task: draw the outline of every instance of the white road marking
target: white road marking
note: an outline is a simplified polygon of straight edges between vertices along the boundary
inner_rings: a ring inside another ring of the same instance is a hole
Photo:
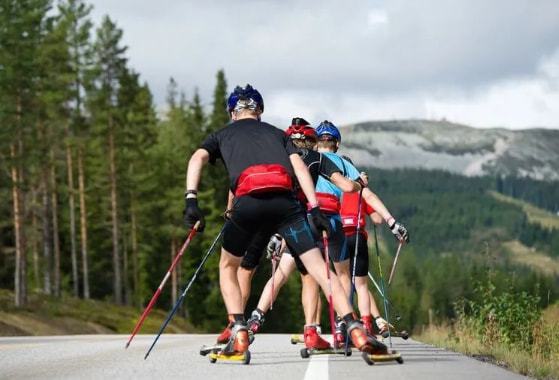
[[[304,380],[328,380],[328,355],[318,355],[312,356],[310,358],[309,364],[305,373]]]

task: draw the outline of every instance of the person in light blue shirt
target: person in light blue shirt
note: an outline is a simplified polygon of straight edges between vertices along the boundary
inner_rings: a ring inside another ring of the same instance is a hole
[[[330,256],[334,264],[334,267],[346,294],[349,298],[351,290],[350,260],[350,255],[346,243],[345,235],[340,215],[340,203],[343,192],[332,183],[323,178],[319,178],[317,183],[315,189],[321,212],[328,217],[331,225],[331,233],[328,244]],[[318,151],[333,162],[341,171],[343,175],[349,179],[360,182],[363,186],[367,186],[366,177],[360,175],[360,173],[351,162],[336,154],[341,139],[341,135],[337,127],[329,121],[323,121],[316,129],[318,140]],[[345,343],[344,328],[343,323],[339,323],[336,329],[335,342],[336,347],[340,347]]]

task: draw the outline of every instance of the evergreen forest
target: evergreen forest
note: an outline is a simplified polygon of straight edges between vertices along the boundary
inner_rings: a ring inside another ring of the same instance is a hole
[[[0,288],[14,290],[14,305],[24,308],[30,293],[107,300],[118,305],[136,306],[139,314],[153,294],[188,233],[182,221],[186,161],[205,136],[227,124],[226,99],[229,89],[224,70],[216,72],[212,99],[201,99],[194,83],[177,83],[170,72],[165,106],[156,108],[149,86],[127,61],[127,47],[122,42],[123,32],[108,15],[97,25],[92,24],[91,6],[81,0],[0,0]],[[498,195],[538,206],[558,216],[559,183],[507,177],[466,177],[440,171],[363,169],[370,174],[370,187],[409,230],[412,243],[403,247],[394,282],[389,291],[394,308],[390,311],[401,316],[401,324],[408,330],[456,318],[456,304],[461,298],[476,299],[478,284],[490,281],[498,291],[531,293],[542,308],[559,299],[559,277],[513,259],[511,243],[559,261],[559,227],[535,222],[520,205],[502,200]],[[221,164],[205,168],[198,200],[206,214],[206,230],[195,237],[160,298],[157,307],[166,310],[171,307],[223,225],[228,183],[225,170]],[[226,315],[219,290],[217,252],[213,253],[187,296],[181,312],[199,331],[216,331],[225,325]],[[264,332],[298,331],[301,327],[300,282],[295,276],[286,284],[264,326]],[[392,235],[384,225],[376,227],[383,274],[388,274],[397,247]],[[263,286],[270,276],[271,265],[264,261],[254,280],[247,313],[254,307]],[[369,223],[370,274],[379,278],[373,230]],[[289,122],[294,115],[286,115],[284,128]]]

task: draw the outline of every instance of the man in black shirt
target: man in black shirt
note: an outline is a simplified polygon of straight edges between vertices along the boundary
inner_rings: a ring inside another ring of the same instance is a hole
[[[297,153],[297,149],[282,131],[269,124],[260,121],[260,116],[264,109],[263,99],[257,91],[248,85],[244,88],[237,87],[228,99],[228,108],[233,122],[217,132],[210,134],[189,160],[187,175],[185,221],[191,228],[198,220],[202,231],[205,225],[203,214],[197,204],[196,196],[203,166],[209,162],[214,163],[218,158],[222,160],[229,174],[230,188],[236,199],[230,219],[224,226],[223,243],[220,259],[220,288],[228,312],[235,320],[230,341],[224,351],[243,353],[249,348],[248,334],[237,273],[240,263],[253,235],[264,229],[274,229],[283,235],[292,254],[300,258],[310,275],[317,280],[326,295],[329,291],[324,260],[314,240],[303,209],[293,194],[292,176],[295,176],[311,207],[310,214],[317,229],[328,233],[330,229],[328,219],[323,216],[319,209],[312,179],[305,164]],[[348,321],[348,331],[355,346],[360,350],[372,353],[376,349],[369,340],[361,324],[354,319],[352,309],[336,276],[332,272],[331,281],[333,302],[338,314]]]

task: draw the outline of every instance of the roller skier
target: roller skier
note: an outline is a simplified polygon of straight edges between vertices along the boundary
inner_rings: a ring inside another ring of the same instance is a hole
[[[328,294],[328,284],[322,256],[313,238],[303,209],[293,195],[293,177],[295,176],[301,189],[311,206],[309,213],[313,222],[318,230],[330,233],[330,222],[320,211],[311,176],[295,147],[283,132],[269,124],[259,121],[265,106],[262,97],[258,91],[248,85],[244,88],[236,87],[227,100],[232,122],[222,129],[209,135],[189,160],[186,178],[185,207],[185,224],[190,227],[200,220],[199,230],[203,231],[205,225],[204,216],[197,203],[197,193],[203,166],[221,159],[226,167],[230,181],[230,188],[236,198],[229,221],[225,222],[219,268],[221,293],[228,313],[234,321],[229,341],[223,350],[222,354],[242,354],[248,350],[249,344],[247,324],[243,314],[242,296],[237,276],[238,268],[254,234],[270,229],[275,230],[283,236],[291,253],[300,259],[311,276],[315,278],[324,292]],[[352,307],[344,295],[341,285],[336,275],[331,273],[333,303],[337,312],[348,323],[348,333],[355,346],[363,352],[373,353],[378,350],[368,336],[360,321],[354,318]]]
[[[347,243],[348,252],[353,256],[357,237],[359,239],[355,272],[355,284],[358,297],[358,307],[364,324],[369,334],[373,334],[372,322],[373,316],[378,329],[382,332],[388,327],[387,323],[382,317],[367,286],[367,276],[369,264],[368,260],[367,237],[365,227],[365,213],[370,215],[374,222],[381,222],[383,217],[391,231],[399,241],[409,241],[407,230],[403,225],[395,220],[382,202],[368,187],[364,187],[361,195],[355,193],[344,193],[340,212]],[[334,160],[336,156],[350,163],[350,168],[354,167],[350,159],[336,155],[341,142],[341,134],[338,128],[332,123],[324,120],[317,128],[318,142],[318,151]],[[351,277],[354,260],[348,260],[346,265],[341,265],[335,269],[349,298],[351,291]],[[360,195],[363,197],[361,204],[362,208],[360,224],[357,219],[359,199]],[[356,230],[359,223],[359,234],[356,235]],[[343,333],[343,325],[338,328]]]

